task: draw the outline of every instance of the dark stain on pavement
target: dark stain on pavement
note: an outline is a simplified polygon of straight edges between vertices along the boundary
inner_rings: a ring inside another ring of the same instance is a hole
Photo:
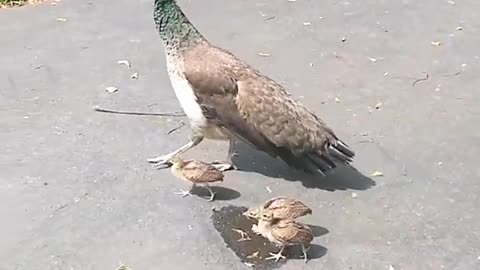
[[[276,262],[273,260],[264,260],[269,257],[271,252],[277,253],[280,249],[275,244],[271,243],[265,238],[252,232],[251,227],[255,223],[242,215],[247,209],[246,207],[232,206],[227,206],[213,212],[212,219],[214,227],[220,234],[228,248],[232,250],[241,261],[247,266],[257,269],[263,269],[265,270],[278,268],[287,262],[283,259]],[[308,252],[310,260],[321,257],[326,254],[327,249],[318,245],[312,244]],[[301,247],[287,247],[284,252],[288,259],[299,259],[303,261]],[[325,228],[317,226],[311,226],[315,235],[322,235],[329,232]],[[243,240],[239,230],[245,232],[248,236],[248,240]],[[320,229],[320,232],[314,232]],[[308,263],[314,263],[310,261]]]

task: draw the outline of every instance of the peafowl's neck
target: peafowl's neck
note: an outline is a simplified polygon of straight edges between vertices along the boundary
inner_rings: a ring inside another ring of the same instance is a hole
[[[154,9],[154,18],[156,25],[166,49],[169,50],[183,50],[195,45],[205,40],[201,34],[198,31],[189,21],[178,5],[176,4],[174,0],[155,0]]]

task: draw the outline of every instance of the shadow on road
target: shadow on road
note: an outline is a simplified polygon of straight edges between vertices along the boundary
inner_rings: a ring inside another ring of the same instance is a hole
[[[311,244],[307,252],[308,260],[314,260],[323,257],[328,251],[328,249],[323,246],[315,244]],[[285,255],[287,255],[289,259],[300,260],[304,260],[302,250],[300,246],[289,246],[291,247],[286,247],[285,251]],[[277,252],[276,250],[273,252]]]
[[[237,191],[229,188],[218,186],[211,186],[212,191],[215,193],[215,200],[218,201],[226,201],[235,199],[240,197],[242,195]],[[207,189],[197,186],[193,188],[192,194],[193,194],[200,197],[209,197],[210,195]]]
[[[269,156],[246,145],[242,144],[235,144],[235,151],[238,155],[233,158],[234,165],[241,171],[252,172],[259,173],[266,176],[274,178],[283,178],[289,181],[300,181],[306,188],[317,188],[330,191],[351,189],[356,190],[366,190],[376,185],[375,181],[365,176],[352,166],[348,165],[339,165],[333,170],[328,172],[324,175],[318,174],[310,174],[296,170],[290,167],[280,159],[273,159]]]
[[[329,230],[321,226],[319,226],[315,225],[307,224],[311,229],[313,233],[314,237],[319,237],[325,235],[329,233]]]

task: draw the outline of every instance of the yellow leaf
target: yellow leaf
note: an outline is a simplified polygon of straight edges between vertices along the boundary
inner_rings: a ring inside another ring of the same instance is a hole
[[[375,177],[384,176],[383,172],[378,171],[374,171],[371,175],[373,177]]]

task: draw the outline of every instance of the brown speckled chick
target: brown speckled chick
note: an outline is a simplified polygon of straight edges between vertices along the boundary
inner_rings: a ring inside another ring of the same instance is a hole
[[[243,215],[251,219],[258,220],[260,219],[260,213],[264,210],[269,210],[273,215],[273,219],[293,219],[310,214],[312,214],[312,210],[307,205],[300,201],[292,198],[284,197],[276,197],[267,201],[262,205],[258,207],[252,207],[247,210]],[[259,233],[256,225],[252,225],[252,231]]]
[[[209,201],[213,201],[215,195],[208,184],[216,182],[222,182],[224,177],[223,173],[215,167],[207,163],[201,161],[193,160],[184,160],[177,156],[168,161],[172,164],[171,170],[174,175],[181,179],[188,181],[192,183],[191,189],[187,191],[183,190],[182,191],[175,193],[183,196],[183,197],[191,195],[192,189],[197,185],[205,187],[210,193]]]
[[[273,212],[264,209],[261,214],[258,226],[259,232],[272,242],[280,246],[281,250],[277,253],[270,253],[271,257],[266,258],[267,260],[274,259],[277,261],[282,258],[287,258],[282,255],[285,246],[297,245],[301,245],[305,262],[308,262],[307,251],[313,238],[312,230],[306,225],[291,219],[284,219],[278,220],[273,218]]]

